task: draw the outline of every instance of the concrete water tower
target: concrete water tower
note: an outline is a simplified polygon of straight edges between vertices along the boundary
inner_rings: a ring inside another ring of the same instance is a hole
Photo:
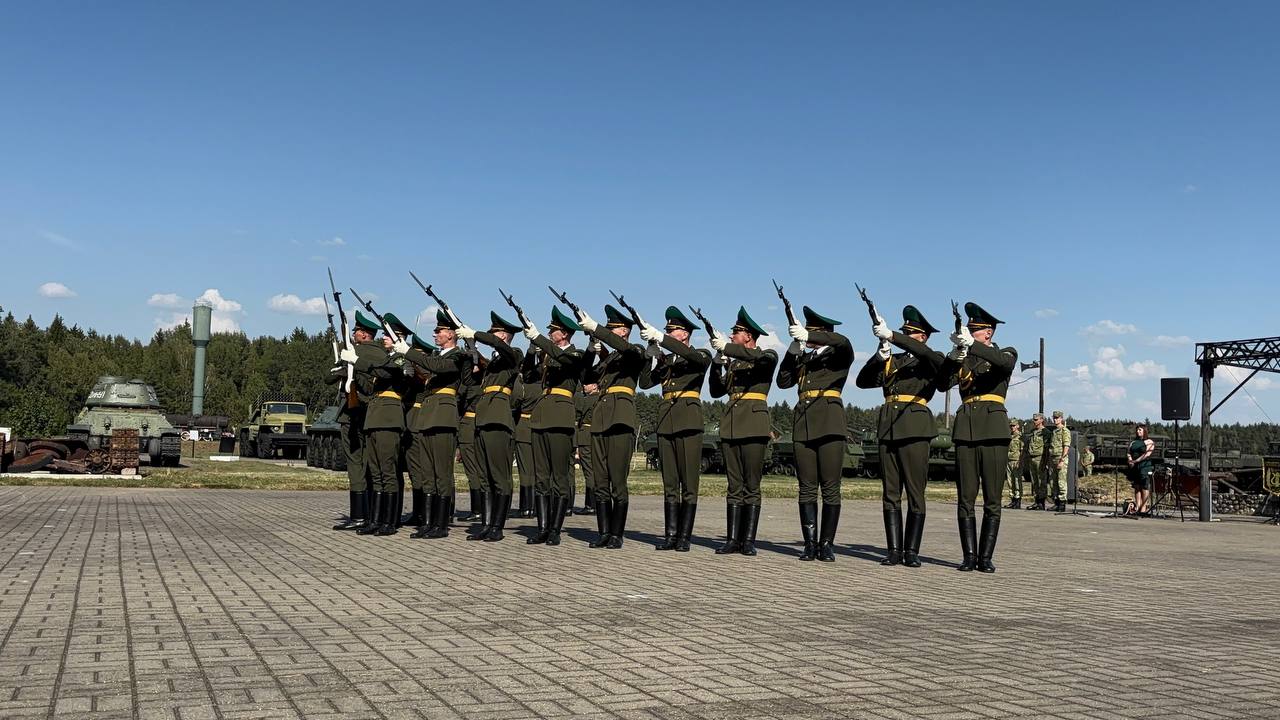
[[[211,338],[211,324],[212,304],[206,301],[197,301],[193,308],[192,336],[195,349],[193,387],[191,415],[196,416],[202,415],[204,398],[206,354],[206,348]]]

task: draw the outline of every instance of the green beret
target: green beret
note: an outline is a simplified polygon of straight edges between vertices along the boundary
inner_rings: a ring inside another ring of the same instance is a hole
[[[809,306],[803,306],[802,311],[805,321],[806,328],[834,327],[841,324],[841,322],[824,316],[811,309]]]
[[[928,334],[932,334],[940,331],[931,325],[919,310],[912,305],[908,305],[903,308],[902,314],[903,316],[903,325],[901,329],[902,333],[922,332]]]
[[[672,305],[667,308],[665,312],[666,324],[666,329],[682,328],[691,333],[696,330],[697,327],[692,320],[685,316],[677,306]]]

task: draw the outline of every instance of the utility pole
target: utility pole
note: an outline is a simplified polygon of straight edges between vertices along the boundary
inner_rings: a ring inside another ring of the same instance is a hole
[[[1045,398],[1045,346],[1044,337],[1039,338],[1039,374],[1038,378],[1039,382],[1039,393],[1038,412],[1043,414],[1045,409],[1044,396]]]

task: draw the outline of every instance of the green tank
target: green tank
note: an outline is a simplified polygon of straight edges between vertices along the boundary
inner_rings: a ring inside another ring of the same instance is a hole
[[[346,470],[346,455],[342,446],[341,429],[337,421],[340,409],[337,405],[326,407],[306,431],[308,439],[306,457],[308,466],[341,471]]]
[[[700,473],[707,474],[724,472],[724,460],[720,445],[719,423],[707,423],[704,427],[704,431],[702,439],[702,452],[700,460]],[[656,432],[651,432],[642,439],[641,446],[645,456],[646,466],[652,470],[660,470],[660,464],[658,445],[658,437]]]
[[[154,388],[143,380],[112,376],[102,376],[97,379],[87,398],[83,407],[67,430],[68,439],[82,442],[90,449],[109,449],[112,431],[118,429],[137,429],[139,437],[139,453],[147,455],[152,466],[178,466],[181,453],[181,434],[167,420],[161,408]]]

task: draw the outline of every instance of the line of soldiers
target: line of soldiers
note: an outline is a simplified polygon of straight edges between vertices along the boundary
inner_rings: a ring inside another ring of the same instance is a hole
[[[526,542],[556,546],[574,497],[573,462],[576,455],[587,479],[588,512],[595,515],[598,530],[590,548],[622,548],[628,516],[628,479],[637,431],[636,389],[661,388],[657,435],[664,494],[664,534],[657,550],[688,551],[697,512],[703,421],[701,395],[704,380],[712,397],[728,399],[720,430],[727,480],[725,542],[715,553],[754,555],[761,502],[760,485],[770,433],[768,394],[773,385],[798,389],[793,421],[803,561],[832,562],[841,506],[841,472],[847,432],[842,391],[855,358],[851,340],[834,329],[841,322],[803,306],[803,322],[792,321],[787,330],[793,341],[783,355],[758,345],[767,332],[741,307],[727,337],[705,322],[715,356],[690,344],[698,326],[674,306],[667,307],[663,330],[607,304],[602,324],[575,306],[573,318],[554,306],[544,332],[526,320],[516,325],[491,312],[488,331],[476,331],[442,310],[437,315],[433,346],[417,339],[390,312],[381,318],[400,340],[373,341],[379,325],[357,311],[352,348],[343,349],[329,379],[340,384],[351,366],[354,382],[342,415],[351,487],[350,519],[334,527],[366,534],[393,535],[400,522],[400,453],[404,453],[413,485],[412,537],[447,537],[452,512],[454,444],[461,445],[477,525],[467,540],[501,541],[513,498],[512,463],[520,468],[520,514],[533,513],[538,528]],[[928,403],[936,392],[958,387],[962,401],[953,430],[959,468],[958,526],[964,571],[992,572],[1012,435],[1003,399],[1018,355],[991,340],[999,321],[974,303],[966,303],[967,325],[957,311],[951,349],[945,354],[927,346],[936,330],[915,306],[904,307],[902,327],[895,331],[873,310],[873,333],[879,348],[856,375],[856,386],[884,392],[877,426],[884,480],[882,502],[887,551],[883,564],[919,567],[930,440],[938,433]],[[976,527],[975,501],[980,487],[985,498],[981,534]],[[491,348],[488,356],[459,349],[459,339]],[[518,332],[530,340],[527,353],[510,344]],[[585,351],[572,345],[578,331],[591,338]],[[900,504],[905,489],[908,504],[905,525]],[[635,326],[646,346],[629,341]]]
[[[1025,509],[1043,511],[1048,509],[1047,502],[1052,499],[1054,512],[1065,512],[1070,449],[1072,441],[1070,432],[1065,423],[1064,413],[1059,409],[1052,412],[1053,428],[1046,427],[1044,415],[1040,413],[1033,414],[1032,427],[1024,434],[1018,419],[1010,420],[1011,441],[1008,452],[1008,468],[1007,477],[1010,499],[1007,509],[1019,509],[1022,505],[1022,484],[1025,477],[1031,480],[1034,502]],[[1092,454],[1087,447],[1080,457],[1081,467],[1088,468],[1092,463]]]

